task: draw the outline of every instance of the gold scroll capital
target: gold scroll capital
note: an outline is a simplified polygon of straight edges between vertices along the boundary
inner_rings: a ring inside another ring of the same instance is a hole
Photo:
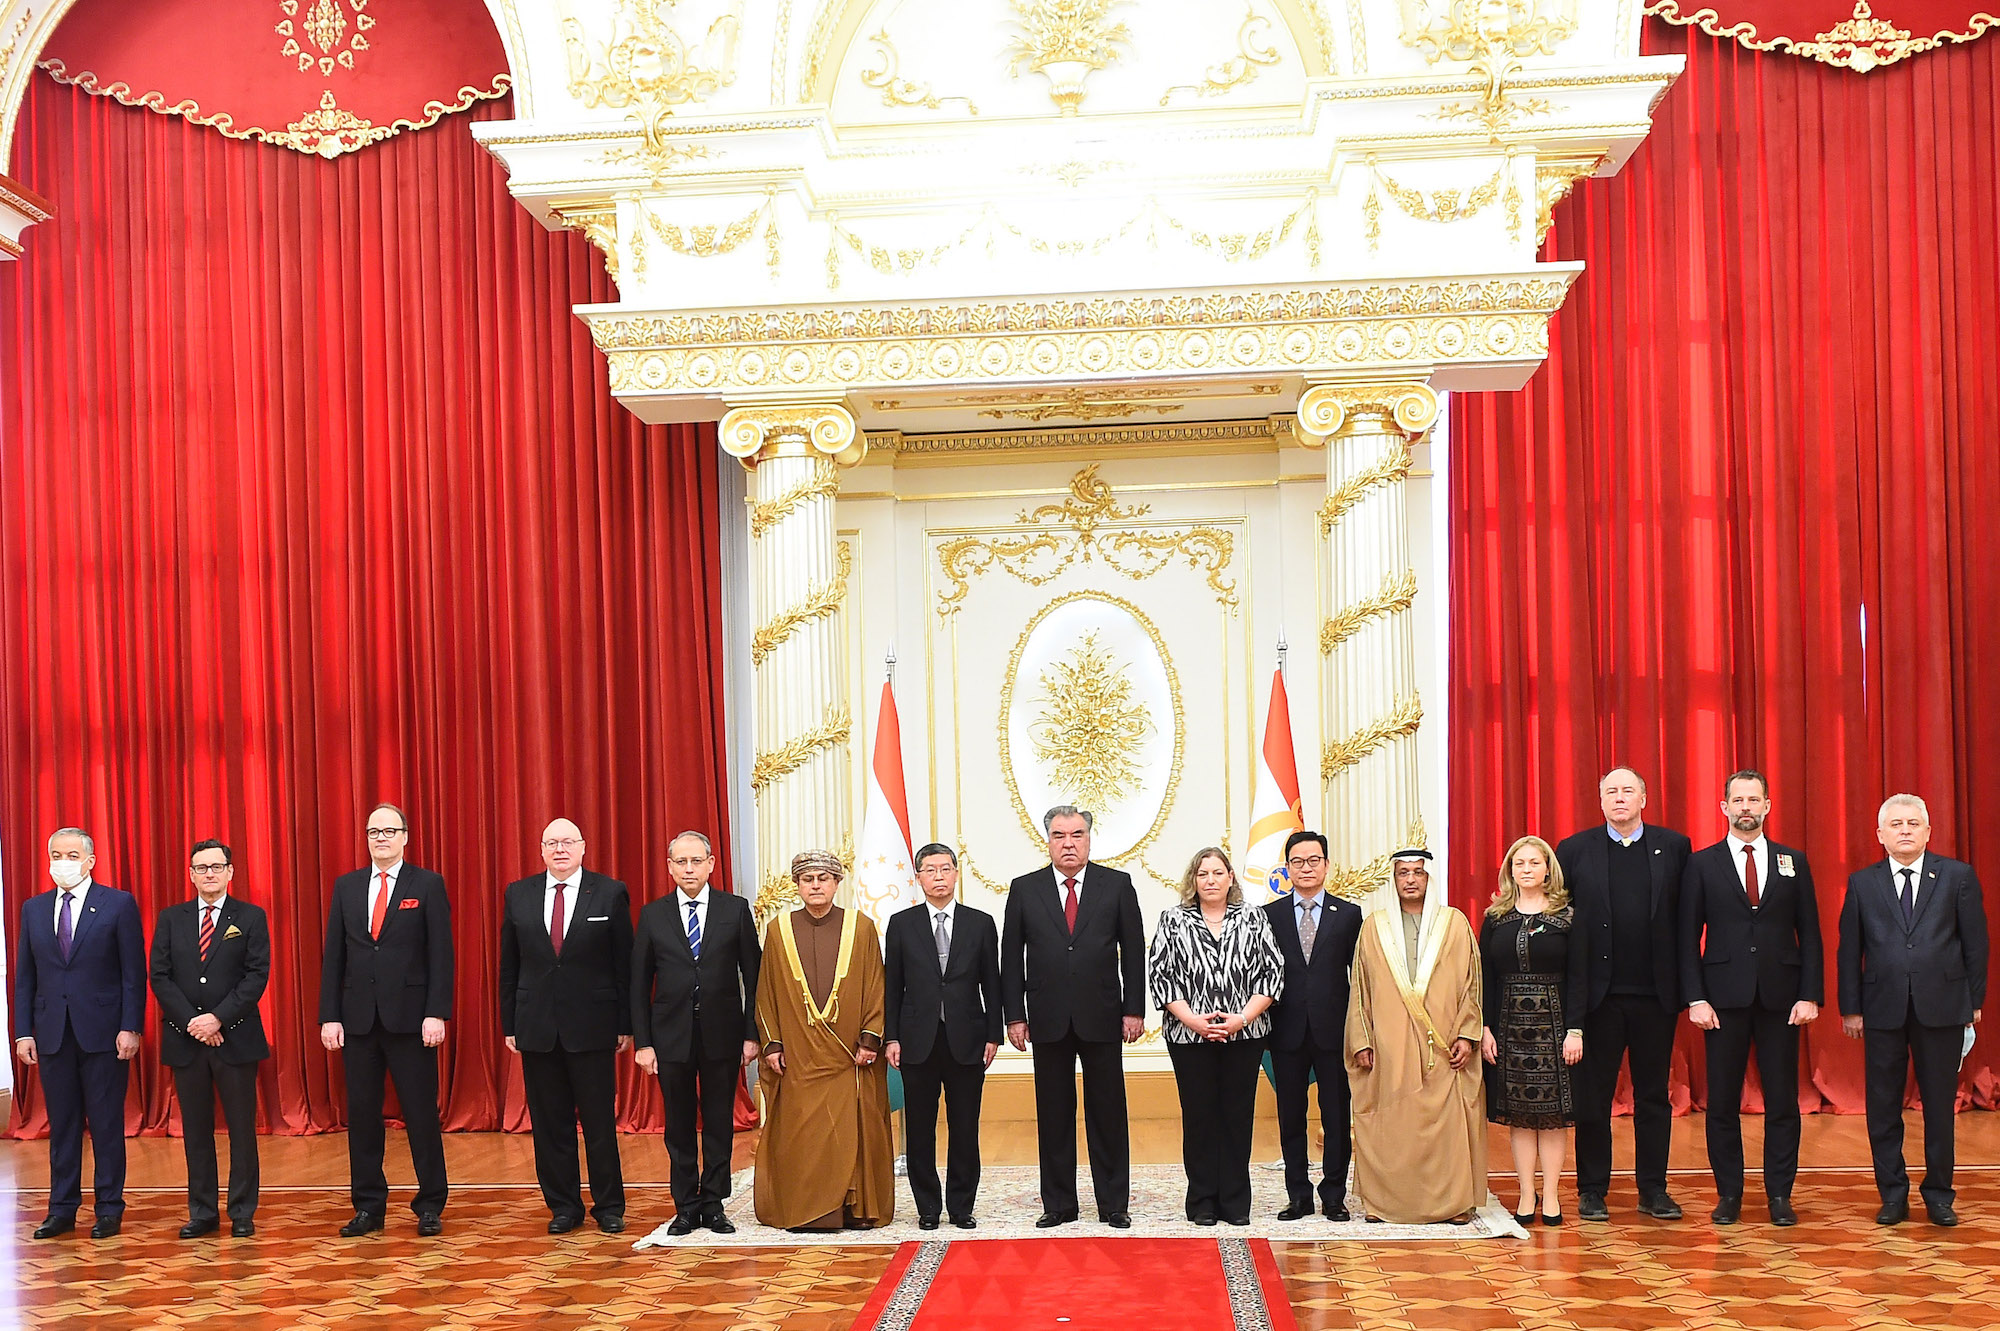
[[[751,468],[766,457],[827,457],[843,468],[856,465],[866,456],[867,444],[852,414],[839,402],[806,402],[778,401],[746,403],[732,406],[723,417],[718,432],[722,448]]]

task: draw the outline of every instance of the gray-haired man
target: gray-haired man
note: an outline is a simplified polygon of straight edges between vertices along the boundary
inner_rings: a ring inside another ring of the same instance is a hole
[[[1002,999],[1009,1042],[1020,1051],[1032,1040],[1042,1208],[1036,1227],[1047,1228],[1078,1219],[1075,1137],[1077,1067],[1081,1066],[1086,1136],[1099,1219],[1116,1228],[1129,1228],[1129,1137],[1121,1046],[1143,1035],[1145,946],[1136,890],[1127,874],[1089,861],[1092,814],[1065,804],[1049,810],[1043,819],[1051,864],[1013,880],[1005,907],[1002,943]]]

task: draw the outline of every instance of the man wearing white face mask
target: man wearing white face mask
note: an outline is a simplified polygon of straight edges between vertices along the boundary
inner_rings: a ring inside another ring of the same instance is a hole
[[[20,1062],[38,1067],[50,1131],[50,1203],[47,1215],[33,1233],[36,1240],[73,1231],[81,1199],[82,1137],[87,1126],[94,1146],[94,1239],[118,1235],[122,1223],[125,1168],[124,1111],[131,1060],[139,1053],[147,980],[143,928],[134,896],[91,880],[95,843],[81,828],[64,827],[51,836],[48,846],[54,889],[32,896],[21,908],[14,1010],[30,1031],[15,1042]]]

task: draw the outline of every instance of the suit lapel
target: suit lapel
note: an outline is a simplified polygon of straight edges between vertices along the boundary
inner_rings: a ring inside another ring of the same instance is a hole
[[[201,906],[198,896],[192,904],[192,915],[195,943],[195,954],[202,973],[206,975],[210,963],[218,954],[232,920],[238,910],[234,896],[228,896],[216,916],[213,944],[208,958],[201,958],[199,942]]]
[[[89,891],[81,903],[72,902],[72,919],[71,944],[69,961],[73,963],[81,954],[82,945],[101,907],[109,900],[108,894],[109,890],[93,882]],[[55,910],[49,915],[52,921],[60,917],[60,897],[58,893]]]
[[[1665,861],[1660,847],[1654,844],[1649,827],[1639,842],[1645,853],[1649,868],[1650,893],[1649,908],[1649,918],[1657,917],[1665,887]]]
[[[576,885],[574,900],[564,932],[566,945],[574,927],[586,922],[588,918],[587,912],[590,907],[594,897],[596,886],[593,875],[586,870],[580,876]]]
[[[1066,936],[1070,932],[1065,915],[1061,882],[1052,864],[1041,881],[1045,884],[1044,890],[1037,894],[1051,911],[1057,928]],[[1078,891],[1081,898],[1083,883],[1078,879]],[[1082,917],[1079,905],[1079,922]]]
[[[1932,862],[1927,855],[1917,883],[1917,897],[1909,928],[1912,933],[1931,908],[1936,897],[1944,886],[1944,880],[1932,866]]]
[[[688,936],[686,911],[689,899],[677,887],[672,894],[674,925],[673,934],[678,939],[682,952],[692,961],[696,960]],[[709,889],[711,895],[710,906],[706,913],[708,926],[713,927],[716,916],[714,908],[715,890],[711,885]],[[704,929],[704,943],[708,943],[708,930]]]
[[[1284,908],[1272,913],[1274,934],[1282,955],[1289,962],[1295,955],[1300,963],[1310,965],[1309,960],[1304,957],[1302,941],[1297,930],[1297,898],[1295,894],[1288,894],[1280,899]],[[1325,910],[1321,909],[1321,926],[1324,927]]]

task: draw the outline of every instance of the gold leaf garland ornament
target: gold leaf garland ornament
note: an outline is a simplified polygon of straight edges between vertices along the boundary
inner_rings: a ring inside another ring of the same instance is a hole
[[[753,793],[801,767],[815,754],[824,749],[848,742],[851,734],[851,717],[845,705],[830,706],[822,725],[797,736],[781,747],[758,754],[754,760],[751,781]]]
[[[1114,808],[1137,787],[1141,774],[1139,760],[1146,738],[1156,730],[1147,707],[1136,700],[1124,668],[1107,649],[1099,645],[1094,629],[1069,651],[1066,659],[1053,662],[1041,674],[1040,713],[1027,727],[1035,758],[1051,773],[1051,783],[1082,807],[1102,811]]]
[[[1372,721],[1344,739],[1329,742],[1322,753],[1322,781],[1329,780],[1340,771],[1357,764],[1369,754],[1398,739],[1415,734],[1424,716],[1420,698],[1413,694],[1402,700],[1387,714]]]

